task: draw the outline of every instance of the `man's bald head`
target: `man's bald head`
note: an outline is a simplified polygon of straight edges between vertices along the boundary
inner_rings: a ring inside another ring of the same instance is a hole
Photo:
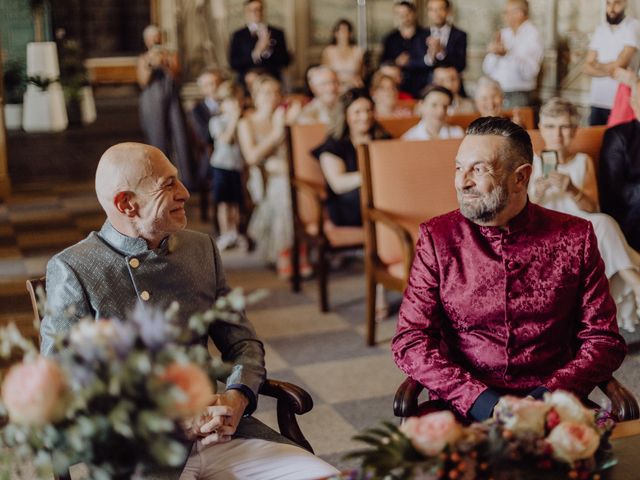
[[[101,205],[108,215],[114,211],[114,197],[121,192],[127,192],[136,193],[145,186],[145,181],[152,180],[156,164],[170,162],[161,151],[155,147],[139,143],[129,142],[114,145],[104,152],[97,167],[95,182],[96,194]]]
[[[146,239],[151,249],[155,248],[163,238],[182,229],[186,226],[185,204],[189,197],[189,193],[179,179],[177,169],[160,150],[152,146],[138,143],[122,143],[109,148],[102,156],[97,168],[95,183],[98,200],[104,209],[110,222],[120,233],[132,237]]]

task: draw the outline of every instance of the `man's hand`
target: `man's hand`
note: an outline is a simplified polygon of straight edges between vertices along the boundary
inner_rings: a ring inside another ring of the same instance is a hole
[[[208,445],[218,443],[224,443],[230,441],[232,436],[235,432],[242,416],[249,402],[245,395],[237,390],[230,390],[221,394],[215,395],[213,402],[207,409],[198,419],[194,419],[191,425],[190,431],[194,436],[200,437],[202,445]]]
[[[444,51],[442,44],[440,40],[437,36],[432,35],[426,38],[426,44],[428,49],[427,54],[430,58],[435,58],[439,53]]]
[[[489,44],[488,49],[489,53],[492,53],[500,56],[504,56],[507,52],[501,37],[500,32],[497,32],[495,36],[493,41]]]
[[[401,53],[397,58],[396,56],[395,63],[396,65],[402,68],[406,66],[410,59],[410,55],[406,52]]]
[[[271,36],[269,30],[266,28],[260,28],[257,32],[258,39],[256,44],[253,50],[252,55],[255,57],[260,57],[270,46]]]

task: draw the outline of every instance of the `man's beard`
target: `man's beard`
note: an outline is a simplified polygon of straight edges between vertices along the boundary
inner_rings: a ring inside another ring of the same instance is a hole
[[[484,223],[494,220],[498,214],[504,210],[508,202],[508,189],[505,182],[495,187],[492,192],[486,194],[482,194],[475,189],[457,191],[457,197],[461,212],[464,217],[474,222],[478,221]],[[465,194],[479,195],[471,202],[466,204],[464,198]]]
[[[611,25],[617,25],[621,23],[624,19],[625,17],[625,12],[623,11],[618,14],[613,16],[611,16],[608,14],[606,14],[606,18],[607,22]]]

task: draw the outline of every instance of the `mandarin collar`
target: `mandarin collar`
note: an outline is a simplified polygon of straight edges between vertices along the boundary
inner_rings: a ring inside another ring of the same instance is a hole
[[[525,206],[516,216],[511,219],[505,227],[493,226],[482,226],[478,225],[480,232],[485,236],[493,237],[507,235],[515,233],[524,230],[530,223],[532,211],[528,198]]]
[[[146,241],[142,238],[137,238],[128,236],[121,233],[113,227],[111,223],[107,220],[103,225],[99,233],[100,237],[114,248],[118,250],[126,256],[137,255],[149,252],[154,252],[163,255],[171,252],[175,243],[175,235],[169,235],[163,239],[157,249],[153,250],[149,249]]]

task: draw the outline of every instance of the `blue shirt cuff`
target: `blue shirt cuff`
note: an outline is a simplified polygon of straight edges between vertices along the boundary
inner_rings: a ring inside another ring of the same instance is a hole
[[[491,417],[494,408],[501,396],[496,392],[490,389],[485,389],[477,398],[469,411],[469,415],[476,421],[483,421]]]
[[[541,400],[543,397],[545,393],[550,392],[550,390],[543,386],[539,386],[530,392],[528,395],[532,397],[537,400]]]
[[[246,396],[249,402],[242,416],[248,416],[252,414],[256,410],[257,406],[257,399],[255,394],[250,388],[245,385],[241,384],[231,384],[226,387],[226,390],[237,390]]]

